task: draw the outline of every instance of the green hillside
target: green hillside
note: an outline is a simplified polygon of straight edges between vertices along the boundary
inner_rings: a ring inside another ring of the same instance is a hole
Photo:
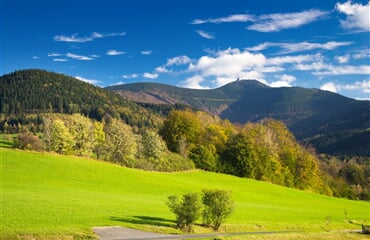
[[[45,238],[63,239],[68,237],[85,238],[92,235],[91,228],[95,226],[124,226],[161,232],[175,233],[174,217],[165,204],[166,198],[170,195],[215,188],[231,190],[235,201],[235,211],[220,231],[297,230],[307,232],[360,228],[347,222],[351,220],[360,223],[369,222],[370,206],[368,202],[339,199],[283,187],[263,182],[214,173],[198,171],[171,173],[148,172],[126,168],[90,159],[41,153],[20,151],[12,149],[0,148],[1,172],[1,195],[2,217],[1,224],[1,239],[11,239],[19,237],[24,239]],[[196,232],[206,232],[210,230],[197,225]]]

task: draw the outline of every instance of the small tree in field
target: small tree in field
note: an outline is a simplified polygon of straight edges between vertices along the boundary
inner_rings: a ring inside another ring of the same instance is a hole
[[[168,199],[167,204],[171,211],[176,215],[176,219],[177,227],[182,230],[186,232],[192,232],[192,227],[201,214],[201,209],[202,205],[201,203],[201,199],[198,193],[188,193],[183,195],[181,200],[176,196],[169,196]]]
[[[203,214],[203,221],[205,225],[210,226],[216,231],[217,231],[226,218],[232,213],[234,209],[230,191],[220,190],[203,190],[203,199],[202,199],[204,207]]]

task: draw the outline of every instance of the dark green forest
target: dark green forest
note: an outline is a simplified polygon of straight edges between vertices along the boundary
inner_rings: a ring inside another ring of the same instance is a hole
[[[12,122],[17,124],[19,122],[22,124],[27,121],[25,115],[30,114],[53,113],[63,113],[67,114],[80,113],[94,119],[101,120],[106,113],[116,118],[121,118],[130,125],[141,126],[155,126],[158,120],[156,120],[157,116],[153,113],[149,114],[148,110],[111,92],[76,79],[62,74],[34,69],[36,70],[24,70],[5,75],[0,78],[0,110],[1,114],[12,117]]]

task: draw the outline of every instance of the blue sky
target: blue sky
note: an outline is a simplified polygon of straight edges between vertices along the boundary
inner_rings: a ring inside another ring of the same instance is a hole
[[[73,0],[28,0],[0,0],[1,42],[0,76],[20,69],[37,68],[63,73],[100,86],[137,82],[160,82],[183,87],[198,88],[215,88],[238,79],[256,79],[272,87],[295,86],[328,90],[353,98],[370,100],[370,1],[358,1],[266,0],[251,1],[243,0],[120,0],[91,1]]]

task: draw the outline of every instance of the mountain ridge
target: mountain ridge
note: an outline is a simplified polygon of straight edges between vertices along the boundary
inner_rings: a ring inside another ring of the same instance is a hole
[[[361,153],[370,157],[370,143],[364,139],[370,134],[370,101],[362,101],[353,99],[334,93],[317,89],[311,89],[299,87],[292,87],[272,88],[255,80],[238,80],[215,89],[191,89],[156,83],[135,83],[112,86],[106,88],[130,100],[137,102],[144,102],[147,98],[152,103],[179,103],[217,115],[234,123],[243,124],[247,122],[256,122],[265,118],[272,118],[283,121],[300,141],[312,145],[321,152],[332,154],[339,154],[351,155],[351,148],[343,152],[339,147],[335,147],[337,143],[332,139],[339,135],[342,142],[353,142],[358,143]]]

